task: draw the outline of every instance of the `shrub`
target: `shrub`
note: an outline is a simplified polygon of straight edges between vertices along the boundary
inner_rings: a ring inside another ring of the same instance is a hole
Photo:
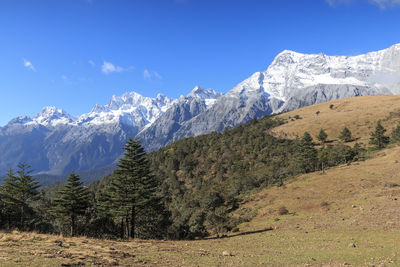
[[[281,215],[285,215],[289,213],[288,209],[284,206],[282,206],[278,208],[278,214]]]

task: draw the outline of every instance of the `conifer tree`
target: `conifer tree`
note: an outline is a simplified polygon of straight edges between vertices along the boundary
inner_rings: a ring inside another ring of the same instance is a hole
[[[69,221],[70,229],[70,235],[74,236],[76,232],[76,223],[78,216],[83,215],[89,205],[88,192],[86,188],[80,180],[79,176],[73,173],[71,173],[68,178],[67,182],[65,186],[59,193],[60,197],[55,199],[55,212],[59,215],[62,220],[66,219]]]
[[[121,238],[134,238],[139,235],[141,237],[147,237],[150,231],[157,235],[154,223],[157,223],[157,216],[156,212],[159,207],[159,199],[156,193],[158,183],[156,179],[151,173],[149,163],[144,150],[139,141],[130,138],[124,146],[125,152],[118,165],[118,169],[114,172],[112,181],[108,191],[109,199],[108,204],[114,216],[118,218],[120,225]]]
[[[376,146],[376,148],[381,149],[383,148],[389,143],[390,139],[388,136],[385,136],[386,129],[382,126],[380,121],[378,121],[375,131],[376,132],[372,132],[370,136],[370,144],[372,144]]]
[[[305,132],[302,138],[296,148],[294,154],[294,160],[295,172],[300,173],[307,172],[305,173],[314,171],[317,163],[318,158],[317,157],[317,151],[314,147],[313,142],[313,140],[311,136],[308,132]]]
[[[30,170],[31,166],[25,163],[21,163],[16,167],[18,167],[17,174],[17,191],[15,197],[18,200],[21,211],[21,216],[20,220],[21,224],[21,227],[24,227],[25,213],[28,207],[29,209],[28,202],[33,200],[37,197],[39,193],[37,189],[40,187],[38,182],[31,176],[32,170]]]
[[[320,141],[324,144],[327,139],[328,136],[326,132],[322,129],[321,129],[317,137],[319,141]]]
[[[350,130],[346,127],[344,127],[339,137],[339,139],[343,141],[344,142],[348,142],[352,141],[352,134]]]
[[[395,128],[394,128],[391,134],[390,140],[392,141],[390,142],[399,143],[400,141],[400,124]]]
[[[13,220],[8,221],[13,224],[9,226],[16,227],[18,224],[20,229],[24,229],[26,227],[25,222],[27,216],[27,212],[32,210],[28,203],[35,200],[38,194],[37,190],[39,187],[38,182],[29,174],[32,172],[29,165],[25,163],[21,163],[17,166],[18,170],[16,174],[10,169],[5,180],[4,184],[2,186],[2,198],[8,211],[13,213]],[[18,222],[16,219],[18,216]]]
[[[7,226],[8,229],[17,224],[16,219],[18,213],[17,208],[17,201],[14,197],[16,194],[17,183],[17,179],[13,169],[10,168],[6,176],[3,180],[3,184],[0,187],[0,196],[2,219],[1,223]]]

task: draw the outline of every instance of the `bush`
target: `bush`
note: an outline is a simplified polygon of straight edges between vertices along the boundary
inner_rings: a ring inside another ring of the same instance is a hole
[[[278,214],[281,215],[285,215],[289,213],[288,209],[284,206],[282,206],[278,208]]]

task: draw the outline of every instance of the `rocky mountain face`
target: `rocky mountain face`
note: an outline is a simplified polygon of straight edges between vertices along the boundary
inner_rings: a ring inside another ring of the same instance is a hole
[[[160,94],[155,98],[144,97],[132,91],[121,96],[113,96],[108,104],[103,106],[97,105],[88,113],[75,118],[64,111],[53,107],[45,107],[35,118],[17,117],[0,129],[0,173],[5,173],[8,168],[14,166],[21,161],[29,162],[39,172],[53,174],[65,174],[71,171],[82,171],[106,166],[114,163],[123,152],[122,147],[128,137],[139,137],[148,151],[153,151],[181,138],[228,129],[256,118],[273,113],[278,113],[314,104],[341,98],[381,94],[400,94],[400,43],[387,49],[358,56],[329,56],[322,54],[303,54],[286,50],[279,54],[265,71],[256,73],[233,88],[226,94],[218,93],[211,89],[194,88],[187,96],[182,96],[178,99],[171,99]]]
[[[104,106],[96,105],[91,112],[82,115],[76,118],[55,107],[46,107],[37,115],[33,118],[25,117],[19,117],[12,120],[5,126],[0,129],[0,173],[4,173],[9,168],[15,166],[19,162],[29,162],[34,168],[36,172],[45,172],[51,174],[63,174],[73,171],[79,171],[104,167],[115,162],[123,152],[122,146],[129,136],[134,136],[147,125],[152,123],[158,117],[172,106],[177,101],[159,94],[156,98],[144,97],[134,92],[130,92],[120,96],[113,96],[108,104]]]

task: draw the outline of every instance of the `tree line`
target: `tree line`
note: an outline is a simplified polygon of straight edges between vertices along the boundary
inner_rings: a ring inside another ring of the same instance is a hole
[[[269,130],[285,122],[274,117],[265,117],[227,131],[183,139],[153,153],[146,154],[139,141],[130,138],[124,146],[125,153],[119,161],[118,168],[110,175],[85,187],[77,174],[71,172],[66,183],[41,190],[37,181],[31,176],[32,172],[29,165],[22,163],[17,166],[17,171],[10,169],[0,187],[0,229],[16,229],[49,233],[62,233],[68,235],[81,235],[105,238],[155,238],[188,239],[237,230],[237,225],[252,218],[247,215],[233,216],[249,191],[270,186],[280,186],[287,179],[296,175],[325,169],[330,167],[363,159],[368,151],[358,143],[351,147],[345,144],[352,139],[349,129],[342,131],[343,142],[333,145],[325,145],[328,136],[322,129],[317,138],[322,144],[318,147],[309,133],[305,132],[301,139],[291,140],[274,137]],[[400,127],[395,128],[390,137],[385,135],[386,129],[379,123],[370,138],[370,143],[380,150],[391,141],[400,142]]]

